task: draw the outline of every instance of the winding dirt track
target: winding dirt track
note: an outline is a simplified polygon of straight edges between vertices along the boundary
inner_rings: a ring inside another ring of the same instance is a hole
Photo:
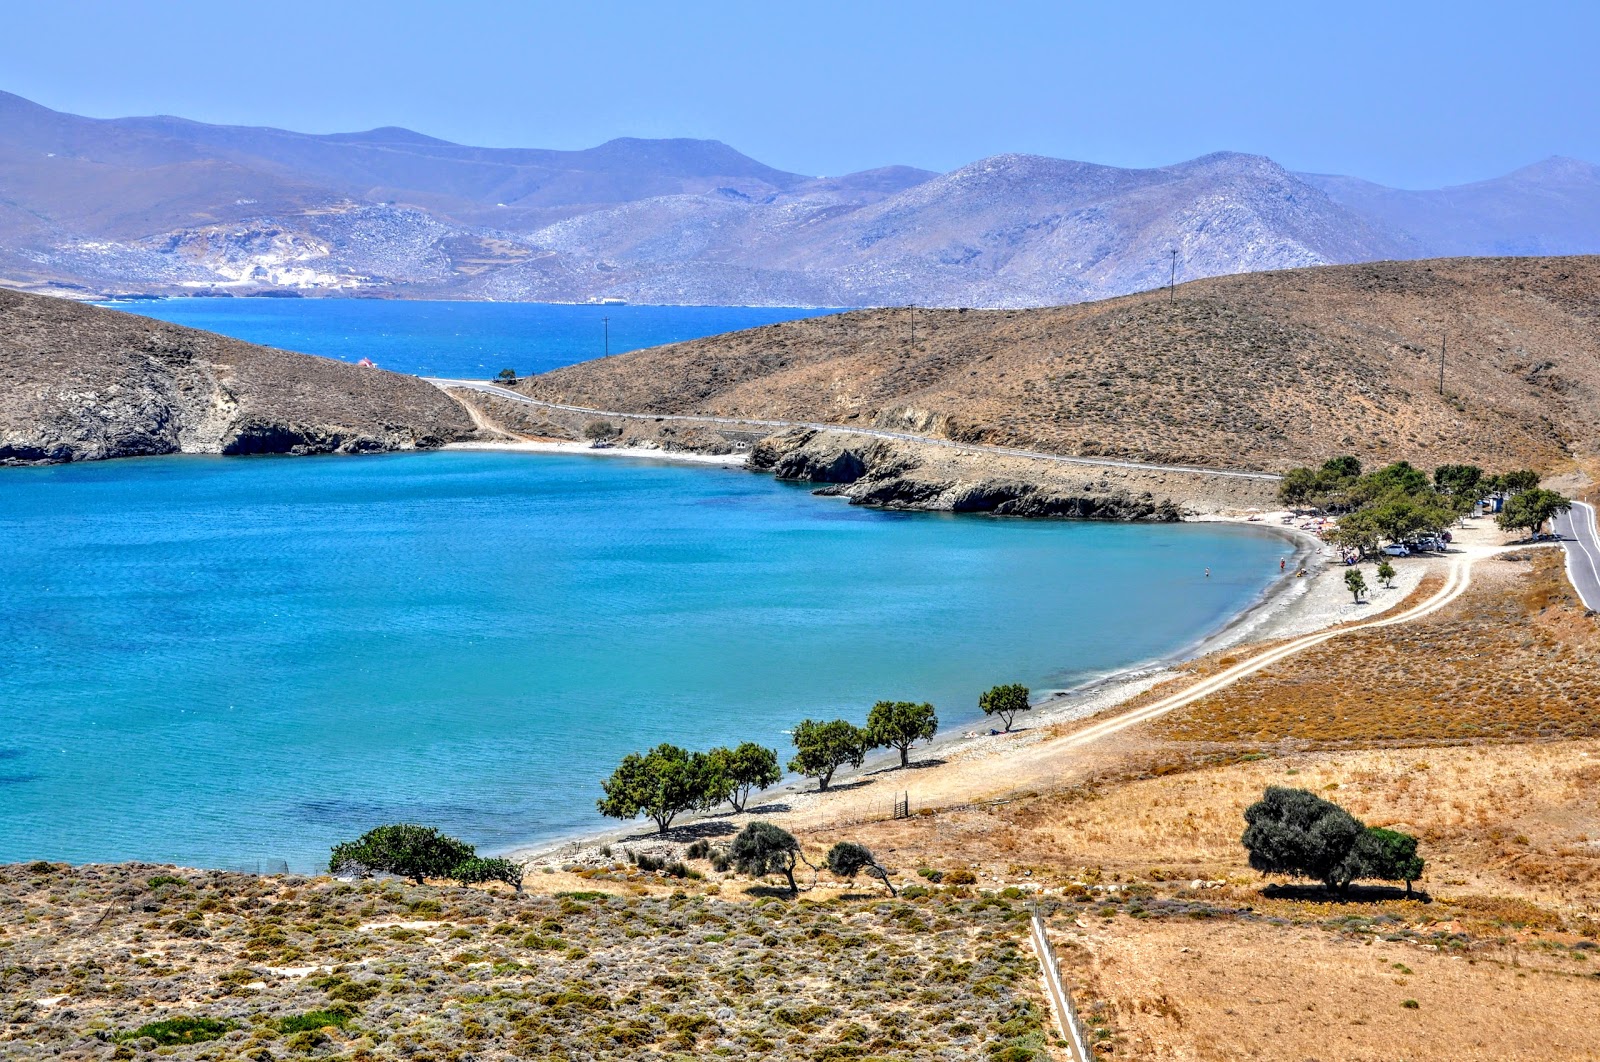
[[[1109,718],[1059,740],[1053,748],[1068,749],[1087,745],[1200,700],[1297,653],[1354,631],[1409,623],[1435,613],[1460,597],[1471,586],[1471,566],[1475,561],[1513,547],[1479,548],[1449,558],[1444,586],[1425,600],[1405,610],[1363,622],[1349,624],[1305,635],[1268,649],[1177,692],[1152,703]]]

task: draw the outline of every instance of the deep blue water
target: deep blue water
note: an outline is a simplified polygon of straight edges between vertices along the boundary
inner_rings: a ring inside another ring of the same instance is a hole
[[[354,362],[366,356],[385,369],[428,376],[488,379],[507,367],[525,376],[604,355],[608,328],[610,354],[837,311],[805,308],[622,306],[349,299],[179,298],[157,301],[108,304],[114,308],[257,343]]]
[[[492,849],[594,825],[598,782],[622,754],[668,739],[694,748],[752,738],[786,751],[784,730],[803,716],[862,718],[876,698],[931,699],[945,721],[975,718],[978,691],[1003,680],[1046,689],[1178,649],[1245,606],[1275,577],[1286,542],[1225,528],[1004,520],[864,511],[746,471],[576,456],[454,452],[355,458],[160,458],[0,471],[0,826],[0,859],[151,860],[223,867],[281,858],[300,870],[317,867],[331,843],[387,820],[428,821]]]

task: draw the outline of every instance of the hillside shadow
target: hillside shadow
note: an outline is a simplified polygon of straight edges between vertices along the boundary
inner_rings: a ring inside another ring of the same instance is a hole
[[[786,813],[793,809],[791,805],[783,802],[772,802],[753,807],[747,807],[743,813],[752,815]]]
[[[1327,889],[1324,885],[1303,884],[1281,885],[1266,885],[1260,892],[1264,898],[1326,903],[1359,905],[1409,899],[1424,903],[1431,903],[1431,896],[1423,890],[1414,888],[1408,896],[1403,887],[1382,885],[1362,885],[1352,884],[1344,893]]]

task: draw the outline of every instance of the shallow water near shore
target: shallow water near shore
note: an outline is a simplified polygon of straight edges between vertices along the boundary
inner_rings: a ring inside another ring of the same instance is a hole
[[[456,452],[356,458],[160,458],[0,471],[0,533],[7,544],[0,575],[0,861],[143,859],[232,868],[281,859],[297,870],[316,870],[330,844],[384,821],[427,821],[492,849],[597,827],[598,782],[624,753],[666,740],[693,747],[755,739],[787,753],[785,729],[804,716],[863,718],[876,698],[932,700],[946,723],[976,717],[976,693],[997,681],[1054,687],[1176,650],[1250,604],[1275,576],[1290,543],[1229,528],[1006,520],[865,511],[741,470],[562,456]]]

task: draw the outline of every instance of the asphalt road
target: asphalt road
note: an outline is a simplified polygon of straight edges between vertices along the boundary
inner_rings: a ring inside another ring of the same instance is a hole
[[[1585,502],[1574,502],[1572,512],[1556,517],[1552,522],[1553,531],[1560,536],[1567,555],[1567,570],[1570,580],[1587,608],[1600,610],[1600,534],[1597,534],[1595,508]]]
[[[846,433],[876,438],[923,443],[967,452],[996,454],[1046,460],[1064,464],[1168,472],[1192,473],[1215,476],[1277,482],[1281,478],[1278,474],[1175,465],[1167,465],[1054,454],[1014,448],[963,443],[909,433],[808,422],[688,415],[624,413],[539,401],[494,384],[468,380],[424,378],[440,388],[452,387],[465,388],[530,405],[601,417],[693,422],[768,429],[805,428]]]

